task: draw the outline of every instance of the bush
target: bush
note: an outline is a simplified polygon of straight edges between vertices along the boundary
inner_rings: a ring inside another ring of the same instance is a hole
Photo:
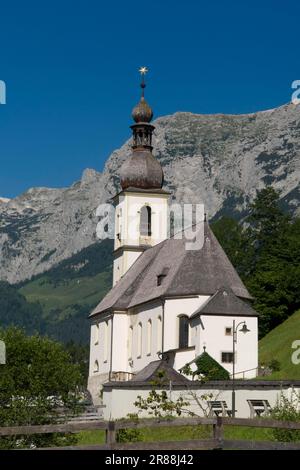
[[[116,437],[116,441],[119,443],[134,442],[142,441],[143,440],[142,436],[142,432],[139,429],[135,428],[126,428],[118,430]],[[138,415],[136,414],[128,414],[128,420],[138,423]]]
[[[272,359],[267,365],[272,371],[273,372],[277,372],[281,370],[281,366],[280,362],[276,359]]]
[[[300,422],[300,396],[295,391],[290,398],[288,398],[282,395],[281,396],[276,406],[272,409],[271,413],[271,417],[277,420],[284,421]],[[300,441],[300,430],[282,429],[276,428],[272,429],[272,433],[275,440],[281,442]]]
[[[197,369],[193,372],[190,372],[193,376],[193,377],[198,376],[202,377],[206,380],[229,380],[229,374],[227,370],[226,370],[214,359],[205,351],[201,355],[196,358],[195,362]],[[189,376],[189,369],[191,371],[190,366],[186,365],[181,371]]]

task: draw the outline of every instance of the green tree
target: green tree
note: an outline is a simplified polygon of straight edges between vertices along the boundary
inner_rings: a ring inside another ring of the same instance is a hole
[[[261,262],[273,252],[276,250],[280,252],[285,238],[286,232],[289,226],[290,218],[288,214],[284,213],[280,206],[280,193],[275,190],[271,187],[267,187],[258,192],[252,204],[250,204],[250,212],[245,222],[250,225],[247,231],[247,235],[252,248],[252,260],[249,266],[249,273],[252,274],[256,272]]]
[[[21,330],[13,327],[0,330],[0,338],[6,343],[7,359],[7,364],[0,366],[0,426],[12,426],[36,424],[48,424],[61,422],[62,418],[60,408],[64,408],[65,414],[74,415],[80,410],[78,387],[82,381],[79,366],[72,363],[70,355],[64,350],[63,346],[56,342],[38,335],[28,336]],[[0,444],[2,448],[38,447],[65,444],[74,442],[74,438],[69,435],[46,434],[48,435],[16,436],[1,439]]]
[[[17,288],[4,281],[0,281],[0,322],[1,326],[5,327],[13,325],[24,328],[27,334],[31,334],[37,331],[43,333],[45,329],[45,323],[42,317],[42,309],[39,303],[29,303],[24,296],[18,292]]]
[[[72,363],[78,365],[80,370],[83,381],[83,386],[87,383],[89,368],[89,347],[90,346],[76,343],[72,340],[65,345],[65,350],[67,351],[71,358]]]
[[[293,219],[288,215],[284,213],[280,206],[280,194],[271,187],[260,190],[249,209],[249,215],[245,220],[245,224],[238,224],[235,220],[225,217],[212,224],[212,228],[216,236],[253,297],[255,310],[260,314],[259,321],[259,333],[261,337],[279,324],[300,307],[300,219]]]
[[[260,336],[264,335],[283,321],[299,307],[300,303],[300,222],[298,218],[293,220],[280,209],[279,202],[279,194],[273,188],[267,188],[259,192],[254,202],[251,206],[251,211],[247,220],[250,224],[249,238],[254,249],[254,255],[249,275],[244,279],[248,288],[255,299],[254,307],[260,314]]]
[[[249,234],[247,229],[246,229],[234,219],[227,217],[223,217],[217,221],[212,223],[211,227],[218,240],[231,262],[241,277],[245,278],[249,273],[250,268],[253,257],[253,247],[251,243]]]

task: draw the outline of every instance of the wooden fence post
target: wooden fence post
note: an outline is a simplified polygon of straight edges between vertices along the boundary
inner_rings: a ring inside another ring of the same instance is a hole
[[[222,448],[223,446],[223,421],[222,417],[218,416],[217,416],[215,425],[214,423],[213,426],[213,438],[217,440],[218,441],[217,448]]]
[[[106,433],[106,443],[110,449],[116,442],[116,435],[115,422],[113,421],[109,421],[107,426]]]

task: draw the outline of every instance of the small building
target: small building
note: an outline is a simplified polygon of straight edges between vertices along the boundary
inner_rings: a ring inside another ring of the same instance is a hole
[[[231,373],[235,365],[236,377],[255,378],[258,365],[258,337],[257,314],[251,306],[251,296],[215,237],[205,219],[196,225],[172,236],[169,233],[169,209],[170,195],[163,187],[163,171],[159,162],[152,154],[152,134],[155,127],[150,123],[153,115],[152,110],[144,98],[145,84],[142,80],[142,96],[132,115],[135,122],[131,127],[133,132],[132,154],[124,163],[120,171],[121,192],[115,196],[115,228],[113,282],[112,288],[90,315],[91,324],[90,361],[88,387],[95,403],[100,402],[100,393],[104,383],[113,380],[122,381],[131,379],[150,363],[161,359],[162,355],[168,353],[172,361],[171,365],[177,371],[200,354],[205,345],[212,357]],[[239,336],[235,355],[233,355],[234,327],[242,323],[247,324],[248,334]],[[197,249],[187,249],[187,240],[191,241],[191,235],[203,241]]]

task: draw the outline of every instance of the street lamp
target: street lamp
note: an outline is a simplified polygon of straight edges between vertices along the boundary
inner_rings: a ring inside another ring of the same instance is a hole
[[[248,329],[245,321],[242,321],[235,325],[235,320],[233,320],[233,326],[232,330],[233,338],[233,358],[232,356],[233,361],[233,365],[232,384],[232,416],[234,419],[235,415],[235,347],[237,340],[237,335],[238,331],[244,333],[250,332],[250,330]],[[239,325],[243,325],[241,329],[239,331],[238,329]]]

